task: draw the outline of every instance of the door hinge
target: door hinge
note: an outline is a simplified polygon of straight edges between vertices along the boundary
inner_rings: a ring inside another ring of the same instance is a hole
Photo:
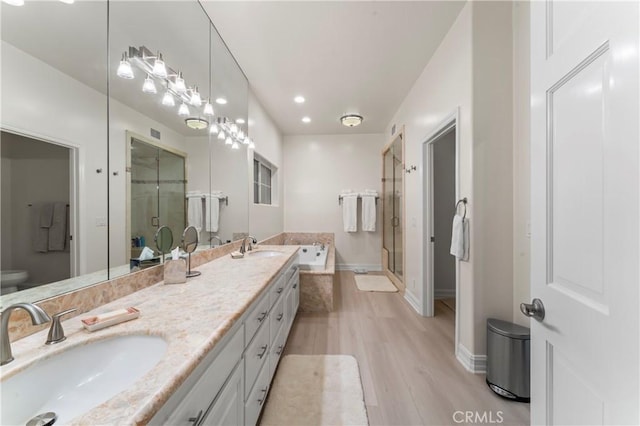
[[[435,237],[433,236],[431,237],[430,238],[430,242],[435,242]]]

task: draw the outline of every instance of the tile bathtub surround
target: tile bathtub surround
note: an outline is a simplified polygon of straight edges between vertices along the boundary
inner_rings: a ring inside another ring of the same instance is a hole
[[[284,245],[310,245],[316,242],[328,244],[335,246],[335,237],[334,233],[313,233],[291,232],[284,232]]]
[[[64,317],[68,319],[82,314],[112,301],[116,300],[162,281],[164,272],[163,265],[159,265],[102,282],[43,300],[35,303],[50,315],[72,308],[78,308],[75,312]],[[32,326],[29,315],[23,310],[16,310],[11,315],[9,326],[9,333],[11,341],[15,341],[49,327],[49,323],[39,326]],[[226,255],[238,249],[241,243],[239,241],[218,247],[197,252],[191,255],[191,268],[194,269],[208,262]]]
[[[225,256],[200,266],[201,276],[190,279],[187,284],[165,285],[160,282],[102,306],[84,315],[95,315],[132,306],[141,310],[140,318],[91,333],[85,331],[78,317],[62,321],[68,340],[53,346],[45,346],[46,330],[19,340],[12,345],[15,361],[0,368],[0,375],[5,379],[23,369],[36,359],[96,340],[123,335],[159,335],[167,341],[167,352],[155,367],[128,389],[69,423],[78,425],[91,424],[115,425],[146,424],[165,403],[204,358],[232,327],[297,251],[297,247],[271,246],[272,250],[282,251],[285,255],[273,258],[243,259],[235,260]]]
[[[334,274],[310,274],[304,273],[310,271],[300,271],[300,312],[332,312],[334,309]]]

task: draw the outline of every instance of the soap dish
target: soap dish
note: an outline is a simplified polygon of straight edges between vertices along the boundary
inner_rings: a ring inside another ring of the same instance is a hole
[[[244,254],[238,251],[236,251],[231,253],[231,257],[234,259],[239,259],[244,257]]]
[[[99,330],[107,327],[138,318],[140,315],[140,311],[130,306],[129,308],[121,309],[91,317],[83,318],[81,321],[85,329],[91,332]]]

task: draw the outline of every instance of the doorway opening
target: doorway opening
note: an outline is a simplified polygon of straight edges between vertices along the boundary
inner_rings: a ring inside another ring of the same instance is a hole
[[[0,293],[7,294],[70,278],[76,275],[77,253],[73,241],[75,218],[75,149],[47,141],[2,130],[1,135],[1,210],[2,256],[0,267],[2,274]]]
[[[425,172],[423,176],[424,204],[423,228],[425,232],[424,245],[425,267],[423,291],[423,309],[425,316],[450,315],[455,318],[455,347],[457,352],[458,340],[459,310],[459,261],[450,254],[452,226],[456,203],[459,197],[459,141],[457,129],[458,111],[456,110],[439,125],[434,132],[427,137],[423,145],[423,159]]]

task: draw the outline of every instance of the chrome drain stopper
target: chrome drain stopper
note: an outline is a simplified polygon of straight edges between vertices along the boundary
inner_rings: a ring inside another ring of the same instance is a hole
[[[47,412],[38,415],[29,420],[26,424],[26,426],[48,426],[52,425],[56,422],[57,418],[57,414],[54,412]]]

